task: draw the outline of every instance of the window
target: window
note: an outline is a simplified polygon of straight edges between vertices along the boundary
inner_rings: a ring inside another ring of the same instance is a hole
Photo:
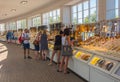
[[[32,26],[35,27],[42,25],[41,24],[41,17],[34,17],[32,20]]]
[[[26,28],[26,19],[21,20],[17,21],[17,29],[22,29]]]
[[[87,1],[77,4],[73,6],[72,7],[72,23],[75,24],[89,23],[91,23],[96,22],[97,18],[97,11],[96,13],[97,9],[97,6],[96,8],[97,2],[97,0],[91,0]]]
[[[43,14],[43,25],[48,25],[48,13],[44,13],[46,14]]]
[[[9,26],[10,30],[17,30],[16,23],[15,22],[11,22],[10,24],[9,22]]]
[[[120,17],[119,16],[119,0],[107,0],[106,7],[106,19],[112,19]]]
[[[5,24],[0,24],[0,32],[4,32],[5,30]]]
[[[4,24],[0,24],[0,35],[4,35],[5,28],[5,24],[3,23]]]
[[[60,9],[56,9],[58,10],[54,10],[47,13],[43,14],[43,24],[50,24],[60,22]]]

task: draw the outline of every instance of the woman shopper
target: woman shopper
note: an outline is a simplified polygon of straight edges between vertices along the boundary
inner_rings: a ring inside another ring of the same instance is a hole
[[[60,33],[55,36],[55,38],[54,49],[52,55],[52,56],[50,60],[50,63],[47,65],[52,65],[52,62],[55,55],[57,52],[57,58],[58,56],[57,60],[57,63],[59,66],[60,62],[60,56],[61,52],[60,54],[61,50],[61,39],[63,32],[61,30]]]
[[[47,41],[48,38],[45,30],[44,29],[42,36],[41,34],[40,46],[41,44],[40,48],[42,55],[42,60],[46,60],[47,59],[46,54],[47,56],[48,46],[48,39]]]
[[[40,51],[39,47],[40,47],[39,41],[40,43],[41,32],[38,32],[33,43],[35,48],[35,58],[36,60],[39,59],[39,49]]]
[[[64,35],[62,37],[62,50],[61,55],[62,53],[62,59],[58,70],[56,71],[61,72],[62,72],[62,69],[64,69],[64,74],[68,74],[69,72],[67,70],[69,58],[72,56],[72,51],[71,44],[72,46],[70,39],[70,32],[68,28],[67,27],[64,31]]]

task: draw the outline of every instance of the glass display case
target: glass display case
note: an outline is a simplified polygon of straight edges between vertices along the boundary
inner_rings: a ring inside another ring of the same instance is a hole
[[[75,58],[80,60],[85,61],[87,62],[92,56],[93,55],[80,51],[76,52],[76,54],[74,56]]]
[[[116,70],[115,74],[119,76],[120,76],[120,67]]]
[[[116,61],[105,58],[98,56],[94,56],[90,62],[91,65],[96,67],[104,71],[111,72],[116,65],[118,63]]]
[[[118,65],[112,73],[112,76],[117,77],[115,78],[119,79],[120,82],[120,64],[118,64]]]

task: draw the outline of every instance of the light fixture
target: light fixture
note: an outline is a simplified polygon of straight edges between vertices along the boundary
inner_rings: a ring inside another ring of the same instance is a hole
[[[15,12],[17,10],[15,9],[11,9],[11,12]]]
[[[24,0],[20,2],[20,4],[24,4],[23,5],[28,3],[28,1],[26,0]]]

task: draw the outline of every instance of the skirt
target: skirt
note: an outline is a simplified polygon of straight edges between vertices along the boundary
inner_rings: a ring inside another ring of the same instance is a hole
[[[61,50],[61,45],[54,45],[54,50]]]
[[[62,56],[72,56],[73,55],[73,51],[71,47],[72,46],[64,45],[62,47],[62,51],[61,52]]]

